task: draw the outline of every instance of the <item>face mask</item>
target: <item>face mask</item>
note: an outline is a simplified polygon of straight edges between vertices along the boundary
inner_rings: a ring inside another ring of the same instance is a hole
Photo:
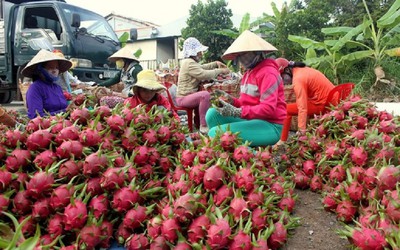
[[[124,60],[120,59],[116,61],[116,66],[118,69],[122,69],[123,68],[125,63],[124,64]]]
[[[253,52],[248,52],[250,53],[246,53],[240,56],[239,57],[239,62],[247,69],[253,68],[258,62],[261,56],[262,55],[257,55]]]
[[[43,67],[40,63],[37,68],[40,73],[44,76],[46,82],[48,82],[52,83],[58,81],[59,77],[60,76],[55,76],[51,74],[50,74],[48,70],[44,68]]]

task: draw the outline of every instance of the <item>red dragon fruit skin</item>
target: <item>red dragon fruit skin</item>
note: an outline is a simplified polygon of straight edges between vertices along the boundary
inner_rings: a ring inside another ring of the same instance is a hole
[[[101,248],[104,248],[109,249],[111,245],[111,241],[113,238],[113,225],[110,221],[104,220],[103,220],[100,226],[101,232],[101,240],[99,244],[97,245]]]
[[[192,194],[188,193],[186,193],[176,199],[173,205],[173,209],[175,217],[176,217],[179,222],[184,223],[191,221],[192,219],[196,214],[196,213],[198,206],[197,198]]]
[[[375,229],[367,228],[364,227],[359,230],[354,230],[352,235],[351,240],[354,245],[360,249],[367,250],[383,250],[387,245],[387,243],[383,233]]]
[[[109,201],[106,195],[105,194],[101,194],[92,198],[89,203],[90,210],[91,210],[93,215],[96,219],[100,219],[103,214],[106,214],[110,206]]]
[[[231,243],[229,247],[229,249],[234,250],[251,250],[253,249],[250,235],[241,230],[240,230],[238,234],[234,236]]]
[[[177,231],[181,231],[181,228],[177,220],[173,218],[169,218],[165,220],[164,220],[162,224],[161,231],[162,234],[168,242],[173,243],[177,241],[178,237]]]
[[[400,181],[400,167],[396,167],[392,165],[390,165],[386,167],[383,167],[379,170],[377,178],[378,180],[378,184],[380,187],[382,191],[387,190],[394,190],[396,186],[396,183]]]
[[[344,200],[340,202],[339,202],[336,208],[336,210],[337,218],[345,222],[351,222],[353,219],[357,211],[357,210],[353,203],[349,200]]]
[[[29,150],[34,151],[40,149],[47,149],[52,141],[53,137],[53,134],[50,133],[49,130],[45,129],[41,129],[34,132],[27,137],[26,145]]]
[[[64,217],[65,229],[67,230],[80,229],[86,224],[88,213],[86,205],[80,200],[76,200],[72,203],[71,203],[65,208],[64,213]]]
[[[141,205],[138,206],[133,208],[127,211],[124,218],[123,219],[123,224],[126,228],[134,230],[135,229],[141,226],[141,225],[147,218],[146,211],[146,207],[140,206]]]
[[[221,249],[228,246],[230,242],[231,230],[229,223],[224,219],[217,219],[215,223],[215,224],[210,225],[209,229],[207,231],[207,244],[212,248],[216,248]]]
[[[223,184],[223,179],[225,179],[225,172],[223,171],[219,165],[212,165],[212,166],[206,169],[205,172],[203,179],[203,183],[204,187],[206,190],[215,191]]]
[[[127,241],[126,245],[127,249],[128,250],[135,250],[148,249],[148,248],[150,244],[149,240],[145,234],[143,233],[139,234],[132,234]]]
[[[48,198],[41,198],[34,203],[32,207],[32,216],[37,219],[45,219],[51,214],[50,199]]]
[[[233,188],[230,186],[226,185],[222,185],[215,193],[213,198],[214,202],[215,205],[219,206],[225,201],[226,201],[230,200],[233,195]]]
[[[232,214],[236,221],[240,219],[240,217],[246,218],[249,214],[249,210],[247,206],[247,202],[245,201],[243,197],[236,197],[231,200],[230,205],[229,213]]]
[[[78,244],[80,247],[80,249],[95,249],[96,245],[97,247],[101,241],[101,237],[102,233],[100,227],[97,225],[91,224],[93,225],[86,225],[80,230],[78,238],[79,240]]]
[[[27,194],[32,197],[36,199],[43,196],[47,194],[52,191],[52,186],[54,183],[54,178],[52,174],[51,173],[41,172],[36,172],[29,181],[26,185]]]
[[[149,219],[147,222],[147,233],[150,238],[151,239],[153,240],[154,239],[161,235],[161,230],[162,220],[161,216],[158,215],[154,217]]]
[[[8,210],[9,205],[10,203],[10,199],[4,195],[2,194],[0,194],[0,213],[4,211],[5,212],[9,211]]]
[[[250,192],[254,189],[255,177],[252,172],[250,168],[241,168],[235,175],[234,177],[236,185],[240,188],[244,189],[245,191],[249,193]]]
[[[139,200],[140,199],[139,194],[136,190],[133,190],[129,187],[123,187],[115,192],[111,203],[111,207],[118,212],[127,211],[133,207]]]
[[[59,236],[59,235],[63,234],[64,230],[63,216],[60,214],[55,214],[54,216],[50,217],[47,227],[47,232],[51,235],[55,237]]]
[[[274,225],[275,229],[268,239],[268,244],[271,248],[272,249],[278,249],[286,242],[287,238],[287,231],[283,224],[280,222],[275,222]]]
[[[4,169],[0,169],[0,192],[1,192],[7,189],[9,185],[10,185],[12,180],[12,176],[11,172],[8,171]]]
[[[188,241],[192,243],[196,243],[205,238],[206,234],[207,231],[210,225],[210,220],[206,214],[203,214],[198,217],[195,218],[191,223],[188,228]]]
[[[66,184],[63,184],[58,187],[54,189],[50,197],[50,206],[55,210],[59,210],[63,209],[70,203],[70,199],[74,192],[74,186],[70,186]]]

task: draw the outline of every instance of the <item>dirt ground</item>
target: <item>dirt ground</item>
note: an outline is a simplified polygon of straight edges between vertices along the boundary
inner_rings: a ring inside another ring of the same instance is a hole
[[[348,240],[340,238],[335,232],[337,229],[341,229],[341,225],[336,219],[335,214],[324,211],[321,201],[321,195],[307,190],[295,190],[298,197],[293,215],[301,218],[300,223],[301,225],[294,230],[289,237],[287,243],[282,249],[285,250],[309,250],[313,249],[324,250],[343,250],[350,249]]]

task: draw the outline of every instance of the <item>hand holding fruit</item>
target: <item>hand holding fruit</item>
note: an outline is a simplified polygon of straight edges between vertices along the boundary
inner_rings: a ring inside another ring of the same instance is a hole
[[[233,97],[229,94],[222,90],[216,89],[215,89],[213,93],[213,96],[230,104],[233,104]]]
[[[227,68],[227,66],[223,63],[219,61],[216,61],[218,68]]]
[[[222,68],[221,71],[222,69],[222,74],[225,75],[226,75],[230,74],[230,70],[227,68]]]

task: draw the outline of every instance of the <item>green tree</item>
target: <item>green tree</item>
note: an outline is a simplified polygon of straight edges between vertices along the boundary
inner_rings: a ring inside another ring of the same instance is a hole
[[[363,22],[365,15],[365,7],[362,0],[337,0],[333,5],[332,20],[333,26],[347,26],[354,27]],[[372,19],[375,21],[386,13],[395,0],[370,0],[366,2],[368,10],[370,10]]]
[[[190,15],[186,22],[187,22],[187,26],[181,32],[183,40],[189,37],[196,37],[200,42],[209,47],[208,51],[205,54],[203,59],[207,62],[211,61],[220,60],[223,53],[229,47],[234,40],[230,37],[214,33],[213,31],[233,28],[233,24],[231,20],[232,13],[231,9],[227,9],[227,2],[224,0],[208,0],[206,4],[204,4],[199,0],[196,5],[192,5],[188,15]]]

